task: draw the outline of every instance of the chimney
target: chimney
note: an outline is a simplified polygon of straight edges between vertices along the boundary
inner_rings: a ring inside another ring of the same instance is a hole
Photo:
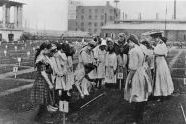
[[[110,2],[108,1],[106,1],[106,6],[110,6]]]
[[[176,0],[174,0],[174,20],[176,20]]]
[[[142,16],[140,12],[139,14],[139,20],[143,19],[142,18]]]
[[[160,19],[159,18],[159,14],[157,12],[156,14],[156,20]]]
[[[127,20],[127,14],[125,14],[125,20]]]

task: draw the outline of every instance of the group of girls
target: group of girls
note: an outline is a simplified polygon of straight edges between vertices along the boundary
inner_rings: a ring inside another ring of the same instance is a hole
[[[73,59],[72,57],[76,50],[67,43],[60,44],[56,43],[43,43],[37,51],[35,58],[36,77],[31,94],[31,99],[33,104],[38,107],[38,111],[36,121],[40,118],[46,108],[50,106],[53,109],[58,109],[60,99],[63,101],[68,101],[70,96],[70,91],[73,85],[75,85],[80,94],[81,98],[89,95],[92,89],[106,87],[116,87],[124,90],[124,99],[133,105],[135,109],[134,118],[134,123],[140,123],[143,119],[143,115],[145,104],[149,100],[149,96],[160,96],[158,100],[162,100],[163,97],[173,94],[174,88],[171,76],[165,57],[167,56],[168,51],[166,44],[167,39],[160,33],[155,32],[148,35],[152,38],[149,40],[140,40],[134,33],[127,36],[123,33],[118,34],[119,39],[115,41],[110,38],[103,39],[99,38],[88,41],[86,45],[82,47],[78,54],[78,64],[76,70],[73,69]],[[53,88],[54,92],[50,93]]]

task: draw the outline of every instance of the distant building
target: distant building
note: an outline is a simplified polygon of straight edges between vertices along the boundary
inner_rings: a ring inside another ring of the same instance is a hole
[[[131,34],[132,33],[137,35],[140,37],[142,33],[149,31],[155,30],[158,31],[163,31],[165,36],[171,41],[186,41],[186,21],[173,20],[169,20],[165,22],[164,20],[127,20],[123,21],[119,21],[116,23],[108,24],[102,27],[101,36],[106,37],[112,37],[117,39],[118,34],[121,32],[123,32],[127,34]]]
[[[76,10],[77,6],[83,5],[80,3],[82,2],[70,0],[68,2],[68,30],[71,31],[75,31],[76,27]]]
[[[119,20],[120,16],[120,10],[115,8],[111,6],[108,0],[105,6],[77,6],[76,11],[76,23],[75,27],[74,25],[72,26],[76,28],[75,29],[75,31],[79,31],[77,30],[88,32],[93,35],[94,34],[95,34],[99,35],[101,32],[101,27],[108,23],[115,22],[113,21]]]
[[[7,41],[11,41],[18,40],[22,34],[23,32],[22,24],[23,8],[23,3],[18,2],[11,0],[0,0],[0,7],[2,7],[2,13],[3,17],[2,22],[0,19],[0,41],[4,40]],[[10,14],[13,14],[9,12],[11,11],[10,10],[13,6],[14,12],[14,22],[10,22]]]

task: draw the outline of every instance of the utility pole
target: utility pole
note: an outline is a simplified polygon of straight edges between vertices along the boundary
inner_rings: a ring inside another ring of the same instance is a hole
[[[175,21],[176,19],[176,0],[174,0],[174,17],[173,17]]]
[[[166,4],[165,17],[165,38],[167,35],[167,30],[166,32],[167,28],[167,18],[166,20],[167,16],[167,4]]]
[[[118,16],[118,3],[121,1],[117,0],[114,0],[115,5],[116,3],[115,12],[115,22],[117,20]]]

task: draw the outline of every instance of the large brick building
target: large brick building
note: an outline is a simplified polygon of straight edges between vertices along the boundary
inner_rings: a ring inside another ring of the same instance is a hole
[[[149,31],[155,30],[162,31],[163,31],[165,36],[171,41],[185,41],[186,43],[186,21],[182,20],[183,21],[177,20],[167,20],[169,21],[161,20],[127,20],[123,21],[119,21],[116,23],[108,24],[102,27],[102,30],[101,35],[104,37],[112,37],[117,39],[117,37],[118,33],[123,32],[127,34],[134,33],[132,34],[136,34],[140,37],[142,33]]]
[[[76,27],[76,14],[77,16],[76,11],[77,6],[83,5],[80,3],[82,2],[71,0],[69,0],[68,3],[68,30],[71,31],[75,31]]]
[[[68,28],[70,29],[74,29],[76,31],[80,30],[81,31],[89,32],[91,34],[95,34],[99,35],[101,32],[101,27],[105,25],[107,23],[114,22],[114,21],[119,19],[120,17],[120,10],[115,8],[111,6],[109,2],[107,2],[105,6],[77,6],[76,11],[76,24],[74,25],[68,25],[70,26],[68,27],[73,26],[73,28]]]

